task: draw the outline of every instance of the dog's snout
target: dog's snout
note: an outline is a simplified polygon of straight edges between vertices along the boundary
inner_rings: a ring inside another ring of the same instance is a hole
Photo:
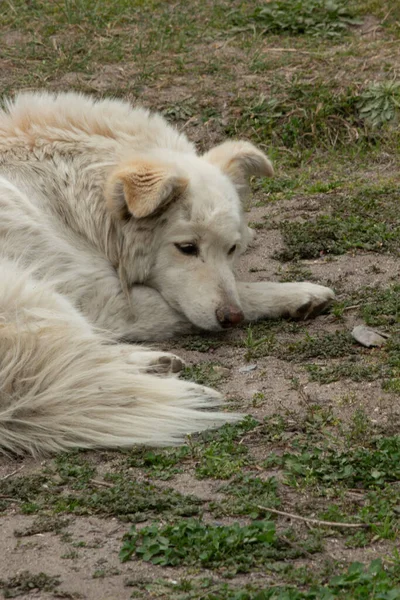
[[[230,305],[220,307],[216,311],[216,316],[219,323],[224,329],[227,328],[233,327],[241,323],[244,319],[244,315],[242,311],[236,306]]]

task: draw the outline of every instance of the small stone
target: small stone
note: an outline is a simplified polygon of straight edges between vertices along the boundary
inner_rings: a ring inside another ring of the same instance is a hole
[[[220,366],[216,365],[218,366],[214,366],[213,370],[214,372],[215,373],[222,377],[226,377],[229,376],[230,372],[230,369],[225,367]]]
[[[363,325],[359,325],[353,329],[352,334],[353,338],[362,345],[368,347],[379,347],[384,345],[387,341],[390,336],[384,332],[380,332],[370,328]]]
[[[257,369],[257,365],[256,364],[253,364],[249,365],[239,368],[239,372],[242,373],[247,373],[253,371]]]

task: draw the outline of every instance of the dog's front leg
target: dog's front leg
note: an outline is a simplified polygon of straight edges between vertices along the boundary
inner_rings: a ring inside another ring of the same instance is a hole
[[[334,300],[334,293],[330,288],[306,282],[292,283],[258,282],[254,283],[236,282],[242,307],[246,321],[254,321],[265,318],[289,317],[299,319],[311,318],[322,312]]]

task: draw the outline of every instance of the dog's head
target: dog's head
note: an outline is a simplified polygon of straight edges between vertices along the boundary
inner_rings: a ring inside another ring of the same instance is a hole
[[[142,229],[148,227],[148,240],[154,259],[145,283],[157,289],[171,307],[182,313],[195,325],[205,330],[217,330],[234,326],[244,320],[233,273],[234,261],[245,249],[251,236],[243,215],[242,205],[251,176],[273,176],[272,165],[264,154],[248,142],[227,142],[214,148],[203,156],[193,154],[162,150],[129,161],[117,167],[108,179],[105,193],[109,208],[118,215],[139,221]]]

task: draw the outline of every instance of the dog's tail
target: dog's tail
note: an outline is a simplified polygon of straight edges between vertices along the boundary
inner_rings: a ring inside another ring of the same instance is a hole
[[[0,361],[0,447],[5,451],[38,455],[78,447],[84,448],[107,447],[130,447],[136,443],[156,446],[181,443],[186,435],[240,419],[240,415],[214,410],[222,403],[219,394],[211,389],[171,377],[163,378],[135,372],[134,365],[128,363],[116,346],[104,345],[96,335],[79,335],[65,323],[59,322],[58,326],[42,327],[40,333],[29,329],[16,332],[12,326],[0,327],[2,354]]]

